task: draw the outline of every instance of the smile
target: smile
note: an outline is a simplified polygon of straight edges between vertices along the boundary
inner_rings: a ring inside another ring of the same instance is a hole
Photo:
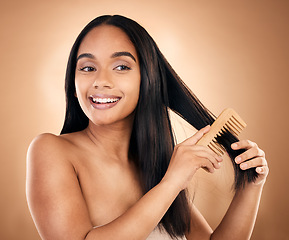
[[[121,98],[122,97],[110,96],[98,96],[92,95],[88,97],[93,108],[97,109],[102,110],[108,109],[113,107],[118,103]]]
[[[114,103],[120,100],[120,98],[98,98],[90,97],[92,102],[94,103],[101,104]]]

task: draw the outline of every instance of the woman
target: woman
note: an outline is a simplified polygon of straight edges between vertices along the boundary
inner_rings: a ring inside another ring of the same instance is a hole
[[[155,43],[145,30],[135,22],[122,16],[101,16],[88,24],[79,35],[71,51],[66,74],[66,95],[67,105],[65,122],[60,136],[45,134],[38,136],[32,143],[28,151],[27,196],[30,210],[38,230],[43,239],[91,240],[96,239],[146,239],[156,234],[156,239],[249,239],[253,229],[263,186],[269,171],[263,151],[254,143],[248,140],[237,141],[230,136],[224,136],[222,143],[236,163],[236,193],[228,210],[218,227],[213,231],[186,194],[186,188],[197,170],[202,168],[211,173],[220,168],[221,158],[208,148],[196,145],[199,139],[211,129],[209,125],[214,121],[214,117],[184,85],[162,55]],[[199,130],[195,135],[175,146],[167,108],[172,109]]]

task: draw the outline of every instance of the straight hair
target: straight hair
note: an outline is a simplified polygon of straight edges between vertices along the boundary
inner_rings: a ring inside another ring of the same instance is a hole
[[[108,25],[117,27],[126,33],[137,51],[140,67],[141,80],[139,98],[135,111],[135,117],[130,142],[129,154],[133,157],[141,178],[141,182],[144,192],[146,193],[161,181],[167,170],[175,145],[175,141],[170,119],[169,114],[169,109],[176,113],[198,130],[214,122],[215,117],[199,100],[178,76],[160,51],[156,43],[143,27],[131,19],[117,15],[105,15],[96,18],[89,23],[81,32],[77,38],[71,50],[67,66],[65,82],[66,104],[66,113],[64,123],[61,134],[70,133],[83,130],[87,128],[89,120],[82,110],[75,95],[75,74],[77,54],[80,45],[85,36],[93,29],[101,25]],[[181,236],[190,231],[190,220],[189,199],[185,190],[182,190],[178,195],[160,222],[159,226],[165,229],[172,238],[176,238]],[[234,161],[235,157],[244,151],[242,150],[235,151],[230,148],[232,143],[238,141],[238,138],[229,132],[224,132],[217,140],[226,150],[232,161],[234,167],[235,177],[234,184],[235,190],[241,189],[247,181],[254,181],[257,175],[254,169],[242,171]]]

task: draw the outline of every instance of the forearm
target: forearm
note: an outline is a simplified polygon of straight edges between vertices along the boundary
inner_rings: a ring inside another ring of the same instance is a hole
[[[212,240],[221,239],[236,239],[250,239],[254,226],[256,219],[262,192],[263,186],[262,184],[258,185],[248,184],[245,188],[237,192],[236,193],[223,219],[219,225],[213,233],[211,237]]]
[[[96,228],[91,230],[88,234],[85,240],[104,239],[114,239],[117,235],[117,239],[138,239],[136,240],[146,239],[147,237],[153,230],[157,225],[176,197],[179,193],[178,189],[167,182],[163,181],[152,189],[146,194],[133,206],[122,215],[110,223]]]

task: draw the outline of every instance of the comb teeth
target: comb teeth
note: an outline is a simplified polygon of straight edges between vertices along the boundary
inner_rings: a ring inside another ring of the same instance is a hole
[[[222,149],[220,144],[218,144],[216,140],[212,140],[208,145],[209,148],[218,155],[223,155],[224,153],[223,149]]]
[[[211,127],[210,131],[206,134],[199,140],[197,144],[209,147],[215,153],[220,156],[224,154],[225,150],[225,148],[217,142],[216,138],[219,137],[227,132],[229,132],[236,136],[238,136],[241,132],[246,126],[246,124],[241,118],[233,109],[229,108],[228,108],[224,110],[214,122]]]

